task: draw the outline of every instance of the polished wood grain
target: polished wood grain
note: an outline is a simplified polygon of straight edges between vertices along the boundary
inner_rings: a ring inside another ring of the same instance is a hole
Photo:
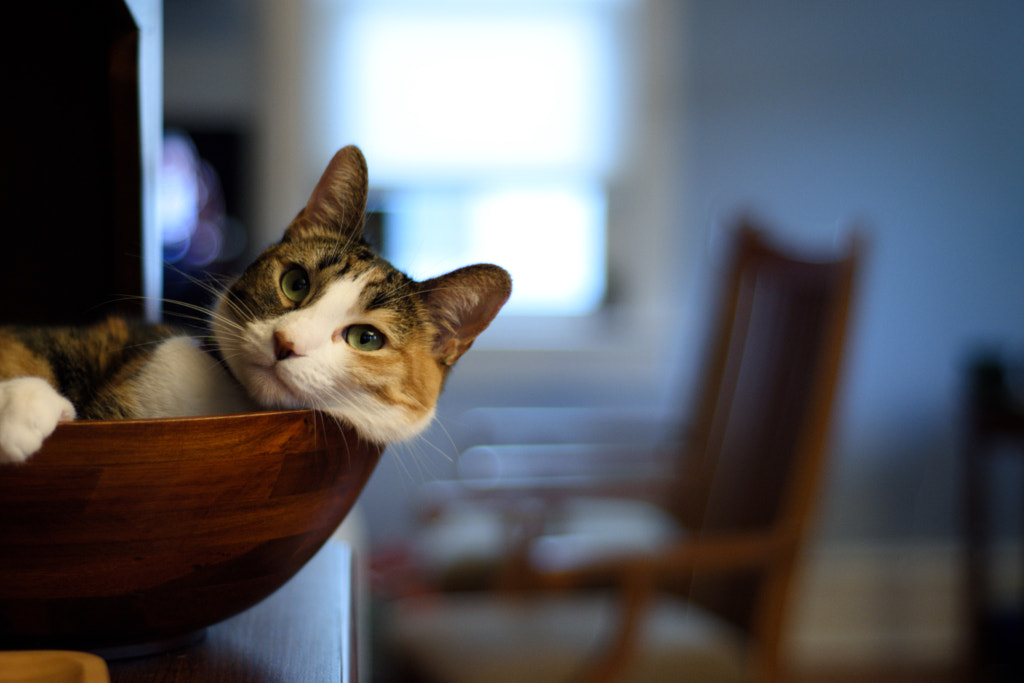
[[[251,609],[209,628],[203,641],[190,647],[150,657],[108,662],[111,683],[248,683],[261,682],[294,683],[344,683],[357,680],[354,635],[352,553],[348,546],[331,541],[291,580],[277,592]]]
[[[77,422],[63,425],[26,465],[0,467],[0,647],[66,647],[84,649],[161,646],[245,610],[280,587],[312,557],[347,514],[373,470],[382,450],[322,415],[311,411],[283,411],[167,420]]]

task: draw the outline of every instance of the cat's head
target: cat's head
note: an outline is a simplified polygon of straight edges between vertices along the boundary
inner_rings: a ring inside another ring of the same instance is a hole
[[[305,206],[287,228],[281,241],[267,249],[221,296],[214,315],[213,334],[228,367],[254,400],[265,407],[315,408],[347,421],[365,438],[385,443],[408,439],[428,426],[448,371],[496,315],[511,293],[511,281],[505,270],[493,265],[474,265],[422,282],[415,282],[374,253],[362,238],[367,189],[367,168],[361,152],[352,146],[341,149],[333,158]]]

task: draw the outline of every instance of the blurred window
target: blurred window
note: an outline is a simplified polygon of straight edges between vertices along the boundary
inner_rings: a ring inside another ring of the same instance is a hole
[[[616,158],[619,92],[616,67],[621,64],[617,17],[626,0],[441,0],[433,3],[396,0],[347,0],[343,13],[335,63],[341,66],[335,139],[358,143],[369,158],[377,208],[385,214],[383,246],[386,257],[414,277],[424,278],[473,262],[490,261],[506,267],[514,278],[514,292],[506,312],[533,315],[580,315],[595,311],[603,300],[606,277],[606,182]]]

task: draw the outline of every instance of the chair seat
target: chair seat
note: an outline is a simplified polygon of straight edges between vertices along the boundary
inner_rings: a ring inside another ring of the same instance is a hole
[[[591,656],[599,652],[610,637],[619,605],[609,593],[566,596],[503,596],[494,594],[465,593],[411,598],[394,603],[389,613],[390,631],[397,645],[412,656],[427,675],[441,683],[561,683],[572,680]],[[699,608],[673,598],[659,596],[645,616],[639,646],[623,680],[630,683],[727,682],[744,680],[747,658],[740,632]]]
[[[452,505],[419,530],[413,540],[412,551],[418,566],[430,583],[446,589],[478,588],[487,583],[508,546],[507,532],[501,515],[497,510],[471,505]]]
[[[597,559],[651,552],[680,537],[682,531],[671,516],[661,508],[646,501],[583,497],[565,500],[557,514],[546,521],[543,532],[530,547],[530,561],[537,569],[563,569]],[[438,585],[449,587],[479,587],[484,577],[494,577],[494,570],[509,551],[508,516],[497,509],[487,509],[477,505],[453,506],[435,518],[418,533],[414,552],[427,576]]]
[[[543,534],[536,539],[529,550],[531,563],[537,569],[550,571],[567,569],[599,561],[652,553],[685,536],[685,532],[664,509],[650,502],[638,500],[581,497],[567,499],[561,507],[560,514],[549,521]]]

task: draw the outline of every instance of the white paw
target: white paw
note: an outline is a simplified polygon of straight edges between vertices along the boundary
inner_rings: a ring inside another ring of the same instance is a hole
[[[75,410],[71,402],[59,393],[45,380],[35,377],[23,377],[0,382],[0,463],[23,462],[41,448],[43,440],[52,434],[59,422],[74,420]]]

